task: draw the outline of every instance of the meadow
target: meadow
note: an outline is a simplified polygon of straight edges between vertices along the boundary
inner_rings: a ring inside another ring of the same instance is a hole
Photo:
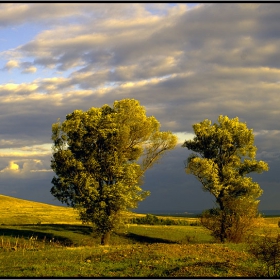
[[[226,243],[222,244],[215,241],[207,230],[197,223],[195,218],[175,217],[172,218],[188,221],[188,225],[161,225],[125,224],[112,234],[110,246],[99,246],[100,240],[94,233],[89,225],[83,225],[78,219],[77,213],[71,208],[61,207],[23,200],[0,195],[0,277],[150,277],[259,277],[266,276],[266,268],[264,263],[254,257],[248,250],[248,246],[245,242],[240,244]],[[279,234],[278,217],[265,218],[256,233],[259,235],[268,230],[272,231],[274,235]],[[131,214],[126,217],[128,222],[131,218],[146,216],[142,214]],[[172,217],[162,217],[168,219]]]

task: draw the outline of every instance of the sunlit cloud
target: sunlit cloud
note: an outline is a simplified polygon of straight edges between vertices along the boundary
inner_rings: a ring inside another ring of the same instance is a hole
[[[20,158],[24,157],[24,158],[37,156],[43,156],[50,155],[52,151],[51,148],[51,143],[47,144],[44,144],[32,146],[26,146],[19,148],[1,148],[0,151],[0,158],[15,157]]]
[[[0,171],[0,177],[5,176],[11,176],[9,175],[20,177],[32,177],[32,173],[37,173],[44,172],[42,173],[49,172],[53,172],[53,170],[49,168],[46,168],[47,166],[48,165],[41,160],[24,158],[25,159],[20,159],[9,161],[7,166],[1,170]]]
[[[18,68],[19,66],[19,65],[18,61],[14,60],[11,60],[7,62],[4,68],[5,69],[10,70],[14,68]]]
[[[195,134],[190,132],[176,132],[174,133],[178,138],[178,144],[181,145],[186,141],[190,140],[194,140],[193,139],[195,136]]]
[[[6,83],[8,84],[0,85],[0,93],[8,93],[6,92],[15,93],[29,93],[35,91],[38,87],[38,85],[33,83],[29,84],[23,84],[25,83],[20,84],[10,83]]]
[[[10,161],[9,164],[5,169],[1,170],[1,172],[11,172],[9,171],[15,172],[19,171],[19,165],[14,162],[15,161]]]

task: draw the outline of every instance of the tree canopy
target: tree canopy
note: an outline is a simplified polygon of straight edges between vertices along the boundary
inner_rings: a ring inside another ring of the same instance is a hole
[[[147,117],[144,107],[140,105],[139,101],[132,99],[125,99],[119,101],[115,101],[112,107],[105,105],[100,108],[91,108],[87,111],[77,110],[66,116],[66,120],[62,123],[58,122],[52,125],[53,155],[50,165],[56,174],[52,181],[51,193],[59,200],[68,205],[79,209],[80,217],[84,222],[92,222],[97,230],[101,235],[101,244],[108,244],[110,233],[119,222],[121,212],[133,208],[150,193],[140,188],[145,171],[161,158],[167,151],[174,148],[178,138],[169,131],[165,132],[160,131],[160,124],[154,116]]]
[[[183,146],[194,152],[188,158],[186,162],[186,172],[195,175],[202,185],[204,190],[209,192],[214,196],[219,207],[219,211],[223,217],[220,224],[219,236],[222,241],[228,236],[227,231],[231,225],[226,228],[226,219],[231,213],[236,212],[230,205],[235,205],[245,199],[248,201],[243,205],[258,205],[257,198],[263,193],[258,183],[252,181],[252,178],[246,175],[253,172],[261,173],[268,170],[268,163],[256,160],[256,153],[257,149],[254,145],[254,137],[252,129],[248,129],[246,123],[240,122],[238,118],[229,119],[227,116],[220,115],[218,119],[218,123],[211,124],[211,121],[207,119],[199,123],[193,125],[193,129],[196,136],[191,140],[185,141]]]

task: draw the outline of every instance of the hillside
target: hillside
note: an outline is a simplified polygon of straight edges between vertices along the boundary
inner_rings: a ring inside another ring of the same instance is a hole
[[[8,225],[31,224],[39,224],[37,223],[46,224],[81,224],[81,221],[78,220],[78,213],[70,207],[57,206],[43,203],[26,200],[3,195],[0,195],[0,225]],[[143,214],[127,213],[124,215],[128,218],[137,217],[141,217],[146,216]]]
[[[51,205],[43,203],[36,202],[25,200],[3,195],[0,195],[0,224],[27,224],[48,223],[52,223],[61,224],[65,223],[69,224],[73,224],[82,223],[77,220],[78,214],[71,208]]]

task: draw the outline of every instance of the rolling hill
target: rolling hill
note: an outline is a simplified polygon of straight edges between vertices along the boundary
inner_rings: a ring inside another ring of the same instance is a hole
[[[0,225],[12,225],[35,224],[83,224],[78,218],[78,212],[70,207],[57,206],[43,203],[26,200],[3,195],[0,195]],[[124,218],[142,217],[147,216],[144,214],[135,213],[129,212],[123,212],[122,214]],[[192,221],[196,220],[196,218],[171,217],[175,220],[182,219]],[[161,216],[161,218],[168,218],[168,216]]]
[[[68,207],[56,206],[43,203],[35,202],[12,197],[3,195],[0,195],[0,224],[4,224],[8,225],[15,224],[35,224],[40,223],[65,224],[63,223],[72,224],[82,224],[78,219],[77,221],[78,215],[72,208]]]

